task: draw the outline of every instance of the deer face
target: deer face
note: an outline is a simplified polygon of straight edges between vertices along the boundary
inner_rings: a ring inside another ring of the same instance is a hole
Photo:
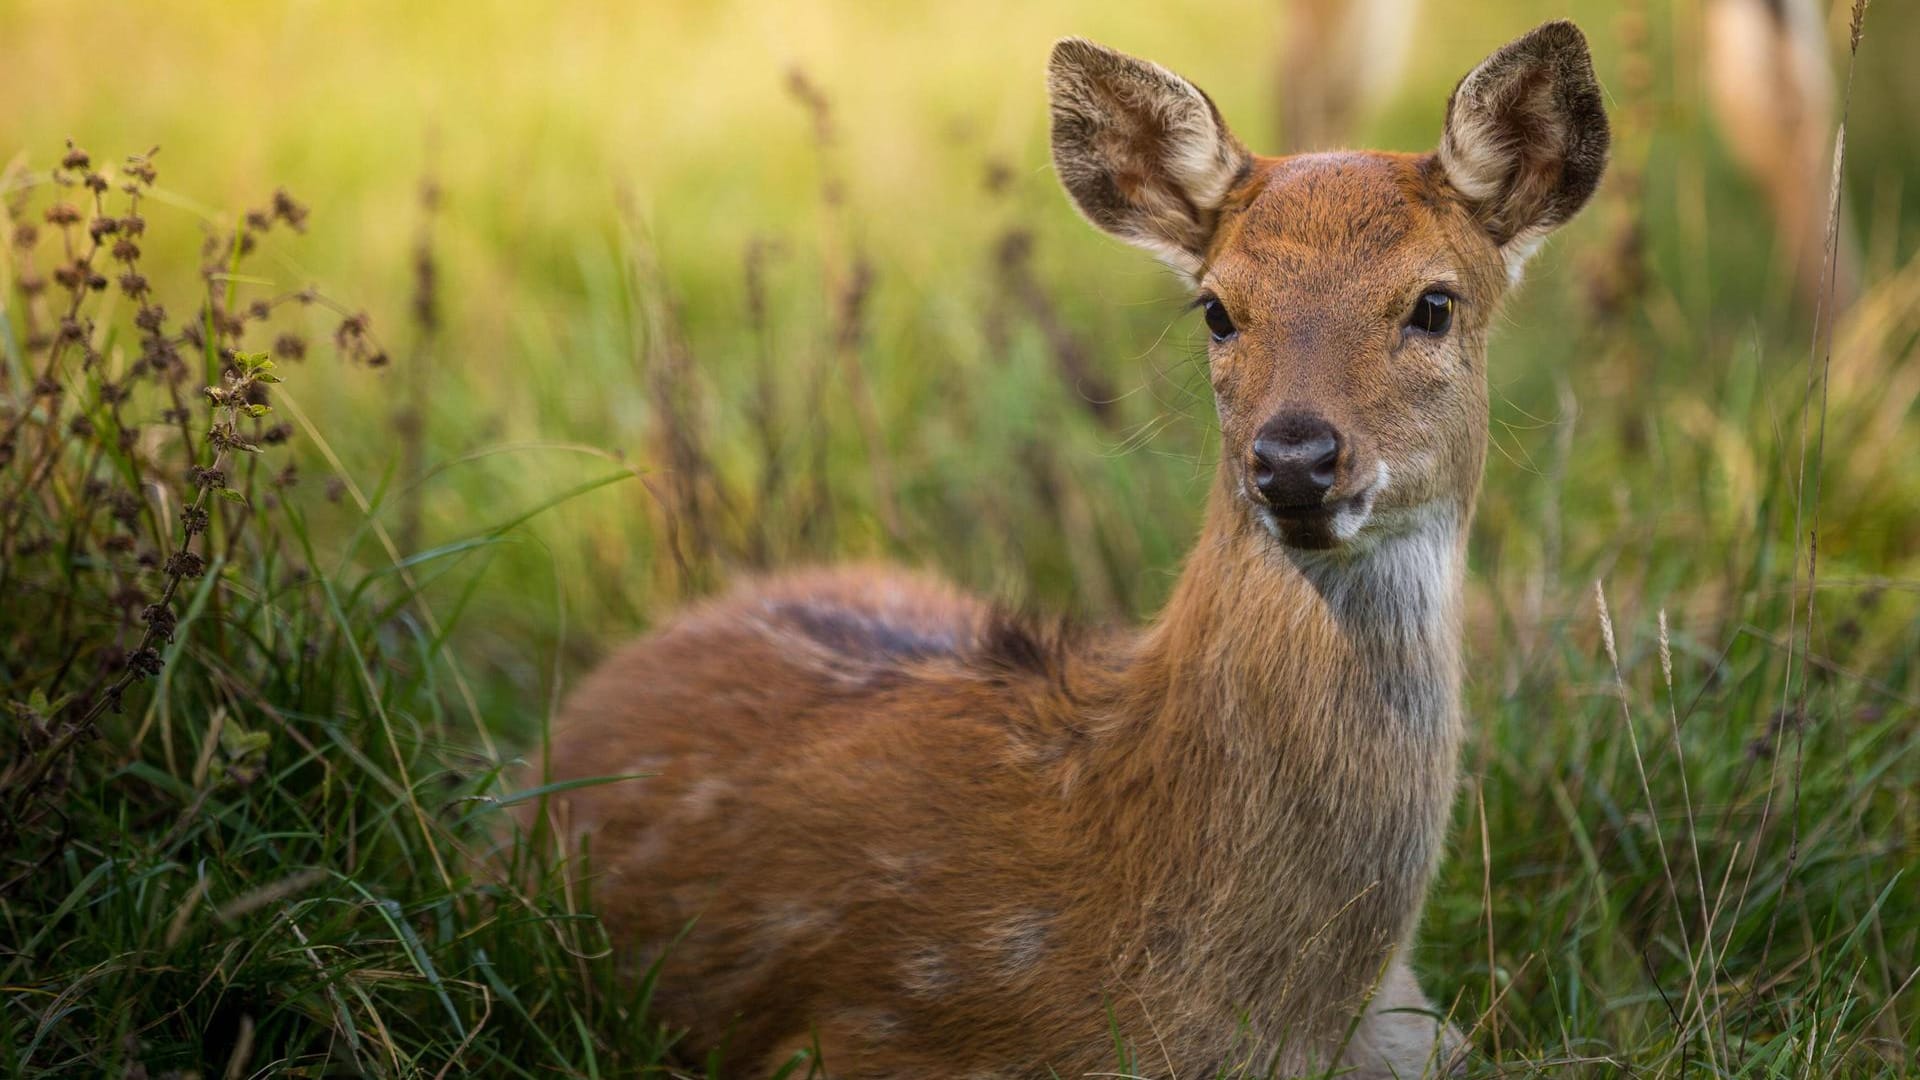
[[[1487,425],[1486,331],[1499,302],[1540,240],[1587,201],[1604,167],[1609,132],[1584,40],[1570,23],[1550,23],[1500,50],[1463,78],[1450,101],[1440,148],[1429,154],[1337,153],[1259,159],[1242,148],[1201,90],[1161,68],[1073,38],[1057,45],[1050,68],[1055,169],[1082,212],[1099,227],[1154,252],[1190,277],[1209,336],[1209,369],[1223,436],[1222,482],[1246,507],[1249,521],[1291,548],[1331,548],[1407,526],[1427,507],[1470,507],[1482,472]]]

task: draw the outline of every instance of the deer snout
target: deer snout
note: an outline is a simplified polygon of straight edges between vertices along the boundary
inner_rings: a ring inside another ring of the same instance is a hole
[[[1271,509],[1281,512],[1311,510],[1320,507],[1337,480],[1342,441],[1339,431],[1320,415],[1297,411],[1284,411],[1270,418],[1257,434],[1252,447],[1251,483]]]

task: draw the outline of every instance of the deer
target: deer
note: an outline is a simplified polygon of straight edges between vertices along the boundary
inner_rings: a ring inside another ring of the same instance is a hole
[[[1141,1075],[1417,1077],[1454,1069],[1468,1049],[1459,1028],[1423,994],[1411,966],[1415,930],[1447,838],[1463,743],[1461,617],[1466,541],[1488,445],[1488,330],[1528,257],[1587,201],[1604,173],[1610,130],[1585,38],[1571,22],[1550,22],[1493,52],[1454,88],[1436,151],[1254,156],[1238,141],[1207,94],[1169,70],[1077,37],[1058,41],[1047,66],[1053,165],[1070,199],[1096,228],[1159,256],[1189,282],[1203,319],[1222,450],[1198,537],[1161,612],[1143,628],[1081,628],[1019,616],[913,569],[835,565],[756,580],[686,610],[593,670],[560,711],[542,769],[557,790],[530,822],[558,829],[610,939],[652,984],[655,1013],[733,1076],[764,1076],[803,1058],[826,1077],[1002,1079],[1112,1075],[1120,1051]]]

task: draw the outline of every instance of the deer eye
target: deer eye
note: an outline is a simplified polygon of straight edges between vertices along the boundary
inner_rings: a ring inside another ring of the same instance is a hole
[[[1410,328],[1435,336],[1444,335],[1450,327],[1453,314],[1454,299],[1448,294],[1437,290],[1424,293],[1416,303],[1407,323]]]
[[[1224,341],[1238,332],[1236,327],[1221,301],[1214,297],[1208,297],[1202,303],[1203,315],[1214,341]]]

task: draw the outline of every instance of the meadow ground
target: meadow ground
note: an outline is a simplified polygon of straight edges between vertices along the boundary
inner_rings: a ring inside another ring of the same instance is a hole
[[[1200,326],[1171,275],[1082,225],[1049,174],[1040,70],[1053,38],[1081,33],[1164,62],[1203,84],[1256,149],[1272,144],[1277,4],[658,4],[616,14],[597,4],[77,4],[0,0],[0,204],[8,220],[0,353],[0,688],[9,757],[0,793],[0,1071],[10,1075],[366,1073],[626,1076],[673,1061],[640,985],[618,980],[594,921],[528,847],[507,879],[473,869],[509,802],[539,797],[516,773],[569,684],[610,645],[752,568],[875,555],[934,568],[986,593],[1100,622],[1151,614],[1194,533],[1215,453]],[[1705,112],[1695,4],[1489,1],[1469,17],[1427,6],[1407,76],[1360,141],[1401,150],[1432,146],[1450,82],[1488,50],[1545,17],[1572,15],[1588,29],[1617,130],[1613,172],[1593,207],[1538,257],[1492,345],[1494,447],[1471,545],[1468,774],[1415,964],[1473,1036],[1477,1075],[1920,1075],[1920,420],[1920,80],[1909,70],[1920,14],[1896,2],[1871,8],[1851,87],[1844,212],[1860,236],[1866,291],[1838,321],[1797,305],[1757,197],[1731,166]],[[103,169],[114,233],[90,237],[92,193],[52,182]],[[100,239],[103,292],[52,270]],[[123,161],[159,144],[151,188]],[[61,333],[71,296],[91,326]],[[69,136],[93,156],[60,170]]]

